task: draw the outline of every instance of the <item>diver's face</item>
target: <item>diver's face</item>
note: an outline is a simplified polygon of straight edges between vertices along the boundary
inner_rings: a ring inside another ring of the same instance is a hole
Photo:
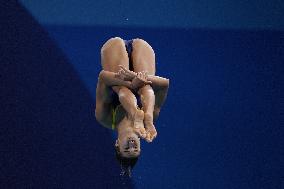
[[[123,137],[119,138],[118,143],[119,153],[120,151],[121,156],[126,158],[137,157],[139,156],[141,151],[140,146],[140,138],[134,133],[127,135]]]

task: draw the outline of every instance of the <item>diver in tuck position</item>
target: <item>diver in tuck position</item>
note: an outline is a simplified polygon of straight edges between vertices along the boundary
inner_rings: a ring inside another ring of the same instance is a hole
[[[161,108],[166,98],[169,85],[169,80],[155,75],[155,55],[151,46],[145,41],[141,39],[135,39],[127,41],[117,37],[108,40],[101,49],[101,64],[103,69],[99,75],[96,92],[96,106],[95,115],[99,123],[108,128],[118,131],[118,138],[115,144],[117,155],[119,158],[136,162],[141,150],[140,147],[140,138],[144,138],[147,142],[151,142],[158,135],[153,122],[158,116]]]

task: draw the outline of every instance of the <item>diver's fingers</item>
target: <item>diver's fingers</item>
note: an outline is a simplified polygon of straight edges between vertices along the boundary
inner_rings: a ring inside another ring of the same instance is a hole
[[[115,75],[119,75],[121,72],[121,70],[120,70],[116,73],[115,74]]]
[[[120,69],[125,73],[129,73],[129,70],[124,67],[121,65],[119,65]]]
[[[147,81],[146,79],[145,84],[147,85],[148,84],[152,84],[152,82],[151,81]]]
[[[122,76],[125,72],[125,71],[121,69],[114,75],[118,76]]]
[[[122,74],[126,74],[125,70],[120,70],[121,75]]]
[[[137,74],[135,72],[131,71],[128,72],[129,77],[133,78],[137,76]]]
[[[147,80],[147,76],[145,71],[143,71],[143,79],[146,80]]]
[[[126,69],[123,65],[119,65],[120,68],[124,70],[126,70]]]
[[[126,69],[124,66],[120,65],[118,66],[125,71],[127,73],[131,72],[129,71],[131,70]]]

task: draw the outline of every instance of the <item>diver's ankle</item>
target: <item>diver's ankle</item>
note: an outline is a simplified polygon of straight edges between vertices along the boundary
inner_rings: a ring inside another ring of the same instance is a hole
[[[137,109],[135,110],[129,114],[128,113],[128,118],[133,121],[138,119],[139,120],[143,120],[144,118],[144,114],[143,110]]]
[[[153,114],[149,113],[145,113],[144,116],[144,122],[149,122],[153,123]]]

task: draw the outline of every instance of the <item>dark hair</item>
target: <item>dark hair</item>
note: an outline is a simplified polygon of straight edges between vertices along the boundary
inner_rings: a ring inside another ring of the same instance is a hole
[[[127,175],[127,176],[131,177],[131,171],[137,162],[138,161],[138,157],[132,157],[130,158],[122,157],[120,153],[118,148],[115,149],[116,154],[116,158],[118,161],[120,165],[121,169],[121,175],[123,176]]]

